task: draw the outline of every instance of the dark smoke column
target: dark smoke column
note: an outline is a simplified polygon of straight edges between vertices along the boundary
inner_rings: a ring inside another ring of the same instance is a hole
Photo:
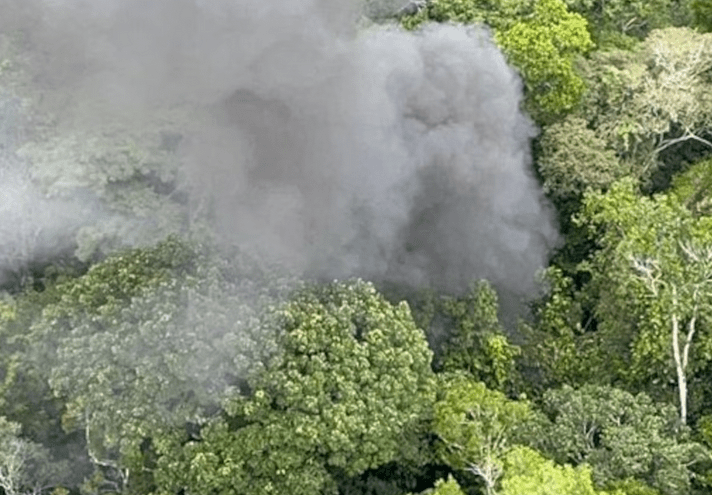
[[[243,81],[219,104],[220,133],[206,132],[210,140],[222,132],[227,151],[216,189],[224,213],[221,228],[233,238],[294,265],[308,274],[331,279],[355,276],[459,292],[476,279],[487,278],[505,292],[522,296],[535,289],[534,276],[558,238],[552,215],[530,170],[529,144],[536,131],[519,107],[522,96],[521,83],[485,30],[432,24],[416,34],[382,26],[356,34],[330,25],[326,11],[308,10],[293,22],[278,22],[282,12],[274,11],[269,18],[283,28],[269,31],[275,37],[254,55],[241,73]],[[224,182],[225,170],[230,170],[232,181]],[[246,39],[240,46],[256,46]]]
[[[503,291],[522,296],[535,289],[534,277],[558,239],[551,212],[532,173],[529,144],[536,131],[521,110],[522,84],[484,29],[445,25],[428,26],[413,34],[393,26],[357,30],[358,3],[353,0],[171,0],[30,0],[19,2],[0,0],[9,9],[6,18],[22,24],[41,57],[39,67],[71,112],[70,124],[112,122],[112,111],[140,120],[178,108],[195,110],[184,130],[181,151],[194,204],[211,205],[216,227],[224,237],[311,276],[338,278],[355,276],[459,292],[475,279],[487,278]],[[53,109],[61,121],[64,109]]]

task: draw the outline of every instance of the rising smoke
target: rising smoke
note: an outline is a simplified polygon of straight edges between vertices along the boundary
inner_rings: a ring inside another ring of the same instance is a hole
[[[522,82],[492,42],[488,30],[447,25],[429,26],[414,34],[388,25],[357,29],[360,14],[358,0],[0,0],[0,30],[21,33],[31,52],[35,83],[46,89],[43,110],[55,114],[59,125],[71,128],[120,119],[143,119],[178,106],[190,114],[183,127],[179,152],[193,209],[209,202],[215,226],[226,241],[235,242],[312,277],[335,278],[354,276],[459,292],[475,279],[487,278],[503,291],[522,296],[534,290],[534,276],[557,239],[552,215],[530,170],[529,142],[536,130],[520,109]],[[3,183],[0,207],[11,196]]]

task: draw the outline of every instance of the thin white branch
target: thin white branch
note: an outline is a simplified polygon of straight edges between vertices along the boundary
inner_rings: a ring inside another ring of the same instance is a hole
[[[682,364],[683,372],[685,372],[687,368],[688,362],[689,351],[696,329],[696,315],[690,319],[688,326],[688,332],[686,337],[685,344],[683,349]]]
[[[665,149],[677,143],[689,140],[695,140],[708,146],[712,148],[712,142],[709,141],[699,136],[688,127],[686,127],[682,136],[672,139],[665,141],[661,141],[661,146],[655,149],[653,154],[655,156]]]

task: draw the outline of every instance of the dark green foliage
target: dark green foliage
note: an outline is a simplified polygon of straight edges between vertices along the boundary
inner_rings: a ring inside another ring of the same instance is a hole
[[[391,301],[407,300],[412,310],[414,322],[425,330],[430,346],[434,353],[434,371],[439,372],[468,372],[475,380],[484,382],[492,389],[514,393],[519,383],[515,360],[520,353],[519,347],[511,343],[499,319],[500,308],[496,291],[485,279],[472,284],[466,292],[457,296],[439,294],[433,290],[410,291],[395,287],[388,287],[384,290]]]
[[[691,0],[690,7],[692,11],[694,21],[694,25],[703,32],[712,32],[712,1],[708,0]]]
[[[515,364],[515,359],[520,349],[509,342],[499,322],[498,315],[499,306],[496,292],[485,280],[475,285],[463,296],[456,298],[443,298],[440,303],[443,315],[451,324],[450,337],[445,347],[442,358],[442,370],[446,372],[467,371],[476,380],[484,382],[492,390],[511,391],[517,380]]]
[[[571,11],[579,13],[588,20],[595,41],[600,45],[622,44],[625,37],[643,39],[651,30],[680,25],[688,20],[689,14],[687,2],[676,0],[649,0],[645,1],[631,0],[566,0],[567,5]]]
[[[84,451],[84,444],[81,436],[66,433],[62,428],[60,419],[63,401],[54,397],[47,382],[49,370],[37,360],[38,350],[46,345],[37,333],[29,331],[30,325],[39,318],[44,307],[59,301],[60,296],[54,289],[54,284],[48,276],[46,289],[40,293],[31,288],[13,298],[8,298],[0,304],[0,416],[5,417],[17,427],[16,440],[30,458],[41,458],[49,470],[53,470],[56,462],[72,459],[71,467],[59,478],[52,474],[53,482],[79,483],[89,468]],[[49,480],[41,480],[42,485]],[[58,280],[64,280],[61,275]]]
[[[402,22],[405,27],[411,29],[426,21],[447,22],[456,22],[466,24],[474,24],[483,23],[497,30],[505,30],[512,26],[518,19],[532,14],[536,2],[531,0],[436,0],[431,2],[416,15],[404,18]]]
[[[615,493],[616,490],[621,491],[626,495],[660,495],[660,492],[641,481],[633,478],[630,478],[618,481],[608,484],[606,488]]]
[[[0,487],[5,495],[16,495],[28,493],[39,493],[51,487],[57,487],[64,481],[69,479],[69,463],[67,459],[60,461],[55,461],[48,450],[41,445],[20,437],[20,424],[8,422],[5,417],[0,416]]]
[[[520,322],[520,330],[526,340],[523,349],[522,363],[529,386],[539,396],[544,389],[564,384],[577,385],[593,379],[607,381],[609,374],[601,364],[596,348],[596,336],[593,332],[591,317],[586,315],[584,296],[576,288],[573,280],[565,276],[561,270],[552,266],[543,275],[543,282],[548,285],[548,294],[533,307],[533,322]]]
[[[389,463],[367,471],[360,475],[342,480],[338,487],[340,495],[402,495],[409,492],[419,493],[433,486],[435,481],[446,477],[452,470],[447,466],[435,464],[417,466]]]
[[[702,215],[709,216],[712,212],[712,159],[708,159],[692,165],[689,170],[673,179],[671,190],[671,194],[675,195],[696,217]]]

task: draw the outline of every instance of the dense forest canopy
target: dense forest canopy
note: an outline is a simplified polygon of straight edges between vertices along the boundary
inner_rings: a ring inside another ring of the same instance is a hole
[[[7,495],[289,494],[294,495],[697,495],[712,491],[712,5],[709,0],[279,0],[98,0],[0,0],[0,493]]]

